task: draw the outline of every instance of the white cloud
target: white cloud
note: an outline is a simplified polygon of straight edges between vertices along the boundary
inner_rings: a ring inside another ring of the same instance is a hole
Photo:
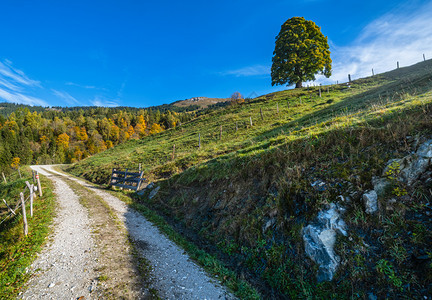
[[[96,106],[105,107],[114,107],[119,106],[117,102],[114,100],[107,99],[100,96],[97,96],[91,101],[92,105]]]
[[[30,89],[37,88],[41,88],[40,82],[29,78],[24,72],[20,70],[13,67],[12,62],[8,60],[4,60],[4,62],[0,62],[0,101],[3,100],[14,103],[20,103],[30,105],[36,105],[47,106],[47,104],[44,100],[28,95]]]
[[[45,101],[38,98],[18,93],[12,93],[0,88],[0,98],[12,103],[18,103],[30,105],[47,106],[49,105],[45,102]]]
[[[66,92],[62,91],[58,91],[58,90],[51,89],[52,93],[57,96],[61,98],[67,102],[67,103],[71,105],[75,104],[79,104],[79,101],[75,98]]]
[[[87,85],[83,85],[72,82],[66,82],[65,84],[69,86],[74,86],[86,89],[97,89],[97,87],[95,86]]]
[[[220,73],[223,75],[232,75],[238,77],[258,76],[269,75],[270,73],[270,66],[260,65],[253,65],[255,66],[250,66],[234,70],[231,70]]]
[[[0,62],[0,76],[1,74],[3,78],[6,78],[13,81],[14,82],[27,86],[40,86],[40,82],[35,80],[33,80],[27,77],[24,72],[20,70],[15,68],[12,66],[12,62],[8,60],[5,60],[4,63]]]
[[[348,79],[347,75],[351,74],[354,79],[362,77],[371,76],[373,67],[375,74],[385,72],[396,68],[398,61],[401,67],[411,65],[423,60],[423,54],[425,54],[427,59],[432,58],[432,24],[431,20],[432,12],[432,1],[413,10],[409,5],[401,7],[377,19],[366,26],[352,44],[342,47],[331,45],[333,64],[333,76],[329,79],[319,78],[318,82],[346,82]]]

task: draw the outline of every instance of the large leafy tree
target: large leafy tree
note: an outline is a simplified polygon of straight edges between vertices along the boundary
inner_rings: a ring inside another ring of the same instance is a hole
[[[285,22],[281,27],[281,29],[276,39],[274,54],[272,61],[271,75],[272,79],[272,85],[281,85],[285,84],[290,85],[296,84],[296,88],[301,88],[304,81],[315,80],[315,75],[320,73],[330,78],[331,72],[331,62],[330,53],[327,38],[321,32],[320,28],[312,21],[306,20],[302,17],[293,17]]]

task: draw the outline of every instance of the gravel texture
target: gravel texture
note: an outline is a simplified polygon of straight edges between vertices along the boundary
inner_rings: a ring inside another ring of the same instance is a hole
[[[160,232],[158,228],[144,218],[141,214],[130,208],[123,202],[109,193],[86,183],[82,180],[74,179],[79,183],[92,190],[104,199],[107,204],[111,206],[125,226],[141,253],[152,265],[155,284],[154,288],[158,290],[161,299],[234,299],[235,297],[216,281],[208,276],[203,269],[198,266],[176,245]],[[83,277],[82,286],[88,288],[92,278],[91,274],[84,279],[85,270],[90,269],[88,262],[95,262],[93,251],[88,251],[86,257],[77,257],[75,253],[73,265],[82,267],[72,272],[68,272],[65,278]],[[64,236],[61,240],[69,240],[71,235],[73,241],[79,236],[80,240],[86,234],[82,234],[89,228],[81,228],[82,231],[74,231]],[[65,258],[77,251],[75,242],[69,242],[60,247],[60,253],[65,252],[67,247],[69,251]],[[88,220],[77,222],[76,208],[71,215],[73,223],[83,223],[82,226],[88,227]],[[48,289],[49,282],[57,282],[58,280],[49,281],[60,275],[52,275],[44,282],[46,286],[45,290],[54,290],[55,286]],[[42,166],[56,175],[67,176],[53,170],[51,166]],[[84,239],[90,243],[85,249],[92,249],[90,233]],[[67,195],[72,194],[69,188],[60,187],[59,191],[69,189]],[[62,216],[65,209],[61,209],[58,219]],[[59,253],[55,250],[52,256],[58,257]],[[76,224],[69,224],[61,226],[67,228]],[[52,177],[55,181],[57,187],[59,179]],[[72,264],[71,260],[67,259],[64,262]],[[67,299],[68,297],[63,296],[57,299]],[[51,263],[41,263],[49,267]],[[77,197],[69,196],[65,197],[77,199]],[[84,210],[81,206],[80,210],[85,214]],[[79,262],[74,262],[76,257]],[[58,192],[59,196],[64,194]],[[26,295],[33,295],[26,292]],[[73,294],[76,298],[77,293]],[[56,238],[58,234],[56,229]],[[65,268],[70,266],[66,264]],[[42,297],[47,299],[50,297]]]
[[[83,296],[87,299],[97,299],[96,285],[97,286],[95,269],[97,265],[98,252],[93,241],[91,233],[91,221],[88,216],[87,211],[79,202],[78,197],[61,179],[46,172],[40,166],[33,166],[32,168],[41,174],[46,176],[54,182],[59,207],[57,215],[54,220],[54,231],[44,249],[32,265],[29,270],[33,275],[28,284],[28,289],[19,297],[23,299],[76,299]]]

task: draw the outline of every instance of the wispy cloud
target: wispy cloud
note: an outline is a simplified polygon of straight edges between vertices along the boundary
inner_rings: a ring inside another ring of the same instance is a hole
[[[92,105],[96,106],[105,107],[114,107],[119,106],[118,102],[115,100],[108,99],[100,96],[97,96],[91,101]]]
[[[4,63],[0,62],[0,73],[3,77],[13,81],[20,84],[27,86],[40,86],[40,82],[35,80],[33,80],[27,77],[24,72],[20,70],[15,68],[12,66],[12,62],[8,60],[5,60]]]
[[[14,67],[13,66],[12,62],[8,60],[4,60],[3,62],[0,62],[0,101],[3,100],[14,103],[19,103],[31,105],[36,105],[47,106],[47,103],[43,100],[39,98],[28,95],[30,94],[34,88],[42,88],[39,81],[34,80],[29,78],[24,72]]]
[[[377,19],[366,26],[358,37],[352,44],[342,47],[331,45],[333,64],[333,74],[330,80],[320,79],[321,82],[347,81],[347,75],[350,74],[355,78],[370,76],[373,67],[375,74],[391,70],[396,68],[398,62],[400,62],[400,66],[407,66],[423,60],[423,54],[425,54],[427,59],[432,57],[432,24],[431,20],[432,12],[432,1],[414,9],[408,6],[401,7]]]
[[[221,75],[229,75],[239,77],[259,76],[268,75],[270,74],[270,66],[260,65],[252,65],[254,66],[243,67],[243,68],[221,72]]]
[[[65,84],[69,86],[74,86],[86,89],[99,89],[95,86],[89,85],[83,85],[72,82],[66,82]]]
[[[47,106],[49,105],[45,102],[45,101],[35,97],[24,95],[24,94],[8,92],[0,87],[0,99],[3,99],[7,101],[7,102],[25,104],[30,105]]]
[[[54,89],[51,89],[52,93],[56,96],[62,99],[68,103],[69,105],[80,104],[80,102],[75,98],[68,93],[63,91],[59,91]]]

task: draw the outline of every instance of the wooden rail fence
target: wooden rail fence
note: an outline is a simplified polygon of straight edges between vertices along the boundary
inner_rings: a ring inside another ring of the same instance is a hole
[[[30,184],[27,180],[25,183],[26,185],[23,191],[24,192],[20,192],[20,196],[16,203],[15,207],[12,209],[11,205],[9,205],[5,199],[2,199],[8,210],[9,214],[0,221],[0,224],[4,222],[9,218],[17,216],[20,207],[22,211],[23,221],[23,227],[24,235],[27,236],[28,234],[28,227],[26,207],[26,203],[29,203],[30,212],[30,217],[33,217],[33,205],[34,199],[36,195],[35,191],[39,190],[40,197],[42,197],[42,191],[38,172],[36,171],[33,176],[33,184]],[[28,197],[25,196],[28,190]],[[4,179],[6,183],[6,180],[3,174]]]
[[[142,177],[144,172],[140,170],[137,172],[128,171],[128,169],[123,170],[114,168],[112,170],[112,174],[110,180],[109,185],[118,187],[125,188],[137,191],[139,191],[142,186],[142,184],[146,179]]]

